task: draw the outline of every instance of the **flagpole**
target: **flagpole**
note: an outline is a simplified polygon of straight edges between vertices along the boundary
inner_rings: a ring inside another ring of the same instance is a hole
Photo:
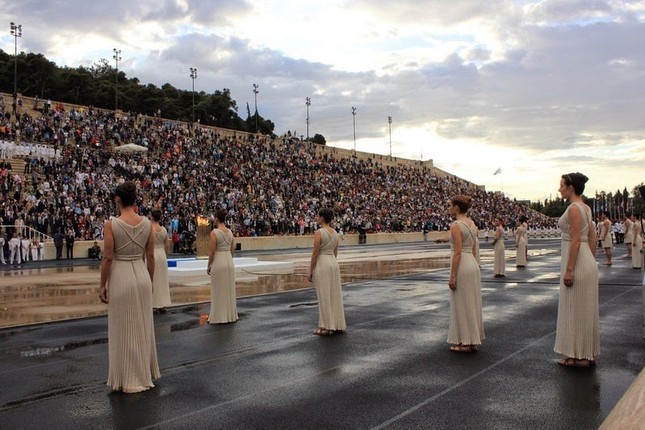
[[[502,196],[504,196],[504,185],[503,176],[503,172],[500,173],[501,186]]]

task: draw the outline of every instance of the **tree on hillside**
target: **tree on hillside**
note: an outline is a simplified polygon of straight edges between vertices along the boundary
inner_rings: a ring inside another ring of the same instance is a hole
[[[546,206],[539,201],[535,202],[533,202],[529,205],[530,209],[543,213],[544,207]],[[546,200],[545,203],[546,205]]]
[[[190,121],[192,117],[193,99],[192,91],[178,89],[168,83],[158,87],[152,84],[141,84],[138,78],[129,78],[123,70],[117,72],[107,59],[101,58],[89,67],[59,67],[40,54],[31,54],[20,53],[17,58],[18,64],[18,91],[23,97],[28,98],[38,95],[39,98],[106,109],[114,109],[116,93],[115,80],[118,85],[118,106],[120,110],[153,115],[159,108],[164,118],[186,121]],[[238,115],[237,103],[231,97],[230,89],[224,88],[211,94],[200,92],[194,94],[195,108],[195,118],[202,124],[243,131],[255,131],[255,116],[252,121],[252,127]],[[0,91],[13,94],[14,57],[0,49]],[[275,123],[258,115],[258,127],[263,134],[272,134],[275,128]]]
[[[553,217],[560,217],[565,211],[568,205],[567,202],[559,197],[558,196],[555,200],[551,200],[545,203],[545,206],[543,212],[545,215]]]
[[[107,59],[102,58],[91,65],[88,70],[94,79],[110,78],[114,81],[114,76],[115,70],[109,63]]]
[[[640,184],[635,186],[632,190],[633,199],[632,206],[632,213],[637,214],[643,213],[645,207],[645,203],[639,189],[645,185],[642,181]]]
[[[311,140],[313,143],[321,145],[326,145],[326,140],[324,136],[320,134],[316,133]]]
[[[2,50],[0,50],[0,91],[8,93],[13,93],[13,78],[14,74],[13,63],[13,56],[9,55]]]
[[[48,94],[52,92],[56,84],[58,70],[55,63],[48,61],[45,57],[40,54],[33,54],[29,53],[24,58],[22,65],[22,70],[20,74],[21,90],[25,93],[33,93],[41,98],[47,97]]]
[[[82,105],[88,105],[93,104],[92,100],[88,99],[86,95],[94,92],[94,81],[89,70],[81,67],[75,69],[66,67],[59,71],[59,78],[57,82],[57,87],[54,91],[61,95],[61,99],[68,100],[72,103]]]
[[[246,131],[246,127],[244,122],[237,113],[238,109],[236,102],[231,97],[230,89],[225,88],[221,91],[217,89],[210,97],[210,104],[208,112],[213,117],[208,124],[217,126],[219,127]]]
[[[262,134],[269,135],[273,133],[275,126],[273,122],[269,120],[264,119],[257,111],[252,115],[250,115],[250,110],[247,102],[247,118],[245,122],[247,131],[254,133],[256,132],[256,124],[257,126],[257,131]]]

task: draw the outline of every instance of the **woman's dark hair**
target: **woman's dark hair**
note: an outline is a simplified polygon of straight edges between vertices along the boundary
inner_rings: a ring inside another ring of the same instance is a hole
[[[151,215],[154,221],[156,222],[160,222],[162,213],[159,209],[154,209],[151,211]]]
[[[586,182],[588,181],[588,177],[583,174],[579,172],[574,172],[576,173],[572,173],[561,175],[565,182],[565,185],[569,186],[569,185],[573,187],[575,194],[579,196],[584,192]]]
[[[472,204],[472,199],[470,196],[462,195],[455,195],[451,197],[450,196],[450,200],[451,204],[456,205],[459,209],[461,213],[466,213],[471,206]]]
[[[528,221],[528,218],[525,216],[521,216],[519,219],[520,223],[524,223]]]
[[[332,220],[334,215],[333,210],[330,208],[321,208],[318,214],[323,218],[325,222],[329,224]]]
[[[218,221],[222,223],[224,223],[226,219],[226,217],[228,213],[226,209],[218,209],[216,212],[215,216]]]
[[[136,201],[137,193],[136,185],[131,181],[126,181],[116,187],[115,195],[121,199],[121,203],[124,207],[128,207],[133,205]]]

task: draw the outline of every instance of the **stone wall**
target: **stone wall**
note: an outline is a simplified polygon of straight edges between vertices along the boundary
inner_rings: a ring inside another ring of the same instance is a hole
[[[235,242],[237,249],[244,251],[258,251],[276,249],[291,249],[312,248],[313,244],[313,235],[306,235],[304,236],[279,236],[249,237],[235,238]],[[367,245],[398,243],[421,242],[425,240],[422,232],[414,232],[412,233],[382,233],[368,234],[366,240]],[[88,251],[93,245],[93,241],[76,241],[74,245],[74,258],[88,258]],[[359,236],[356,234],[349,234],[343,236],[339,246],[359,245]],[[448,231],[442,232],[430,232],[427,236],[427,241],[433,242],[438,240],[444,242],[448,240]],[[45,259],[55,259],[56,253],[53,242],[47,242],[45,245]],[[99,239],[98,243],[102,250],[104,249],[104,243]],[[63,246],[63,259],[66,255],[65,245]]]

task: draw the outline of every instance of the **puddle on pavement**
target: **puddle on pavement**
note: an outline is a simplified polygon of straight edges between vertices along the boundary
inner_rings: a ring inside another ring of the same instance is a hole
[[[103,315],[107,312],[107,306],[100,303],[98,299],[98,290],[100,270],[97,266],[77,267],[39,268],[5,271],[0,279],[0,328],[24,325],[36,323]],[[341,261],[341,277],[344,284],[374,279],[385,278],[449,267],[449,259],[444,256],[435,256],[428,258],[405,258],[401,257],[389,259],[387,255],[365,260]],[[308,288],[314,285],[307,280],[308,268],[308,260],[301,259],[295,266],[293,273],[268,274],[262,273],[248,273],[239,277],[236,283],[237,297],[243,297]],[[171,283],[171,297],[173,305],[178,305],[210,301],[210,285],[206,283],[198,285],[189,285]],[[172,331],[191,328],[179,325]]]
[[[75,342],[71,342],[66,344],[52,347],[39,347],[27,349],[20,351],[20,357],[30,357],[49,356],[56,352],[68,351],[71,350],[92,345],[103,344],[108,342],[108,338],[101,338],[99,339],[94,339],[86,341]]]

